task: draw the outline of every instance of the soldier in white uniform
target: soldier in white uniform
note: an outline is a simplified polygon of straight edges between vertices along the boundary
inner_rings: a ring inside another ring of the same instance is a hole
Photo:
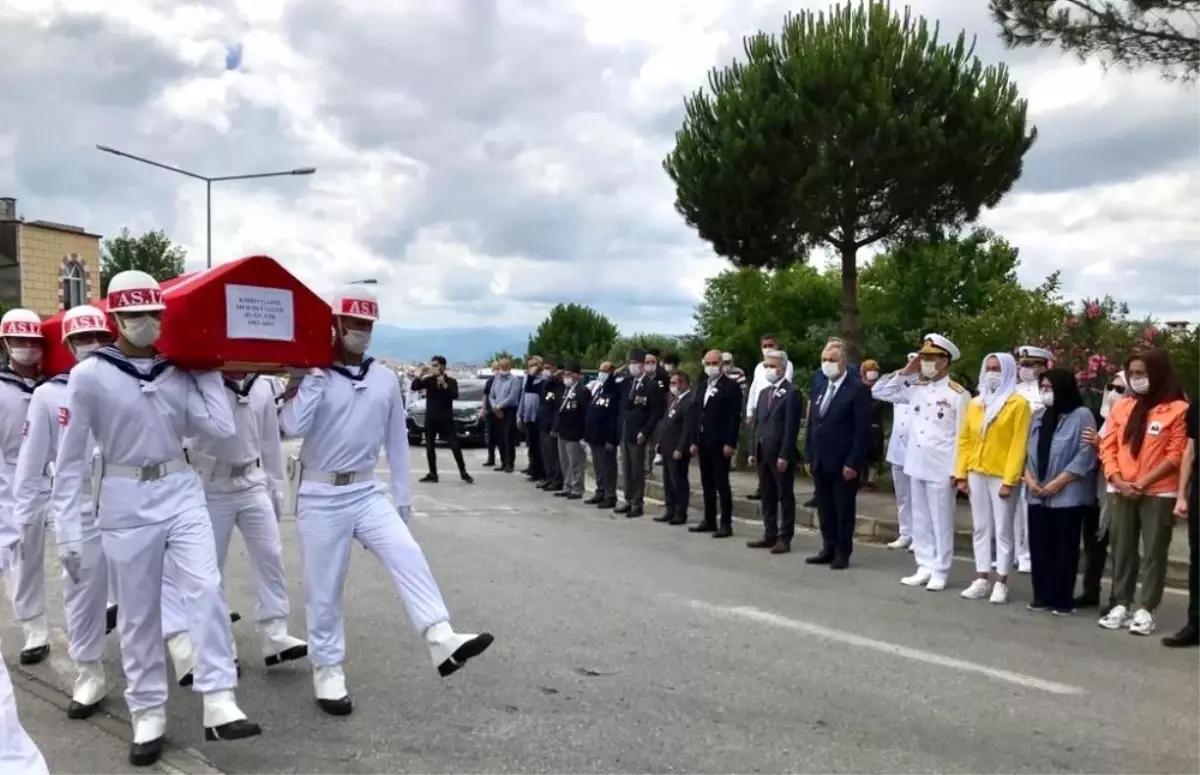
[[[106,302],[119,333],[117,345],[96,350],[71,371],[69,401],[59,420],[63,426],[52,491],[52,511],[56,518],[59,555],[65,567],[81,563],[83,485],[94,435],[102,460],[97,512],[103,548],[117,576],[118,620],[123,667],[127,682],[125,697],[133,719],[133,741],[128,760],[135,766],[149,766],[160,759],[166,728],[167,677],[162,637],[161,593],[165,562],[177,572],[197,649],[195,689],[203,695],[203,723],[207,740],[231,740],[259,735],[262,730],[239,709],[234,693],[237,683],[228,610],[223,596],[212,527],[200,479],[183,456],[183,439],[202,435],[228,439],[236,430],[220,375],[214,372],[191,374],[177,369],[153,349],[165,307],[157,281],[141,271],[123,271],[111,278]]]
[[[234,526],[242,533],[250,560],[255,596],[254,617],[262,637],[262,656],[268,667],[307,656],[307,643],[288,634],[287,621],[290,612],[278,524],[283,512],[284,490],[283,453],[274,393],[268,380],[252,375],[225,375],[224,382],[236,429],[234,437],[219,440],[198,438],[188,454],[203,482],[216,541],[218,565],[223,571]]]
[[[15,616],[22,624],[25,640],[20,656],[20,664],[34,664],[43,661],[50,652],[49,632],[46,616],[44,545],[48,516],[43,497],[42,506],[22,524],[14,516],[14,478],[32,394],[43,378],[39,365],[43,352],[43,342],[40,317],[28,309],[12,309],[0,318],[0,332],[10,364],[0,370],[0,451],[4,459],[0,462],[0,510],[5,511],[5,520],[20,529],[21,539],[11,558],[11,574],[8,581]],[[46,495],[49,490],[49,479],[43,470],[37,477],[36,486]]]
[[[1016,393],[1026,399],[1032,407],[1034,421],[1047,408],[1041,399],[1040,378],[1048,369],[1053,359],[1052,353],[1046,349],[1028,345],[1016,347],[1015,355],[1018,361]],[[1025,488],[1020,486],[1015,503],[1013,534],[1014,548],[1018,573],[1031,573],[1031,558],[1028,534],[1028,506]]]
[[[904,470],[911,483],[913,549],[918,568],[916,573],[901,580],[907,586],[925,585],[926,589],[936,591],[944,589],[953,560],[956,502],[954,471],[958,432],[964,420],[971,395],[963,386],[948,378],[948,365],[960,357],[960,351],[949,339],[939,334],[926,334],[923,346],[906,367],[883,378],[871,389],[874,397],[896,404],[907,404],[910,411]]]
[[[405,412],[397,377],[388,368],[372,368],[373,359],[364,357],[378,312],[377,300],[363,285],[352,285],[334,298],[335,332],[339,362],[327,370],[311,369],[298,385],[291,384],[279,420],[286,436],[303,438],[299,456],[289,472],[290,483],[298,488],[296,516],[305,581],[309,649],[317,703],[327,714],[346,715],[353,711],[342,668],[346,654],[342,605],[344,586],[354,539],[374,553],[392,577],[414,627],[423,634],[438,673],[446,677],[490,646],[493,636],[456,633],[450,625],[445,603],[424,554],[407,527],[411,516],[410,459]],[[375,475],[381,447],[386,451],[394,506],[388,503],[384,488]]]
[[[886,459],[890,466],[896,499],[898,516],[898,538],[887,545],[889,549],[906,549],[913,553],[911,480],[904,472],[904,462],[906,450],[910,415],[910,406],[904,403],[894,403],[893,408],[893,421],[886,454]],[[907,355],[907,361],[911,362],[919,356],[914,352]]]
[[[92,716],[108,689],[102,659],[106,643],[106,604],[109,588],[109,574],[95,517],[91,476],[81,482],[84,490],[81,511],[82,539],[78,567],[63,567],[63,602],[67,626],[68,650],[77,670],[77,677],[67,715],[74,720]],[[25,435],[17,465],[14,483],[15,501],[14,512],[19,525],[27,525],[46,516],[50,498],[50,482],[62,427],[60,419],[68,404],[68,373],[56,375],[36,388],[31,397]],[[92,306],[76,306],[65,314],[62,324],[63,341],[78,361],[112,340],[103,312]],[[25,551],[44,554],[44,547],[32,546]],[[87,448],[95,449],[94,441],[90,441]]]

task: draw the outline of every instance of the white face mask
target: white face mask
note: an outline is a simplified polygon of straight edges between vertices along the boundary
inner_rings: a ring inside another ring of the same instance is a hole
[[[821,364],[821,368],[824,375],[829,379],[833,379],[839,376],[841,372],[841,366],[838,362],[823,361]]]
[[[606,383],[610,376],[609,372],[600,372],[597,376],[597,380],[598,384],[602,385]]]
[[[543,369],[541,372],[541,376],[547,379],[552,377],[553,373],[552,369]]]
[[[872,381],[877,380],[879,376],[879,372],[872,370],[866,372],[865,376],[867,380]]]
[[[152,317],[145,316],[126,320],[118,316],[118,328],[126,340],[135,347],[142,348],[151,346],[159,337],[161,330],[161,321]]]
[[[990,391],[996,391],[999,387],[1001,383],[1001,374],[996,372],[986,372],[983,378],[985,387]]]
[[[563,377],[563,383],[567,388],[573,387],[577,383],[577,379],[574,377]]]
[[[507,377],[511,374],[510,370],[500,370],[497,372],[500,377]]]
[[[99,349],[102,345],[98,343],[91,343],[87,344],[79,345],[72,348],[77,361],[83,360],[89,354]]]
[[[1128,380],[1129,388],[1135,393],[1140,395],[1148,392],[1150,385],[1149,377],[1136,377]]]
[[[645,375],[650,376],[655,374],[657,370],[657,364],[645,364],[643,371]]]
[[[1054,401],[1054,395],[1052,391],[1041,391],[1040,395],[1041,401],[1044,406],[1049,407],[1053,405]]]
[[[936,376],[938,369],[937,363],[935,361],[927,360],[923,360],[921,363],[920,369],[922,376],[928,379],[931,379]]]
[[[42,352],[40,348],[32,347],[16,347],[9,350],[11,360],[17,364],[25,366],[30,366],[36,363],[41,356]]]
[[[638,363],[631,363],[629,366],[629,374],[636,378],[641,376],[643,372],[642,364]]]
[[[673,396],[678,397],[682,392],[681,388],[673,384],[670,388],[670,392]]]
[[[1018,379],[1022,382],[1029,382],[1035,380],[1037,376],[1034,368],[1030,367],[1020,367],[1018,370]]]
[[[352,354],[359,355],[363,354],[368,348],[371,338],[370,332],[354,330],[349,330],[344,332],[342,342],[345,349]]]
[[[768,367],[764,369],[764,376],[769,383],[776,383],[779,379],[779,372],[777,368],[773,367]]]
[[[704,368],[704,373],[710,378],[716,377],[720,374],[722,370],[720,366],[706,365]]]
[[[668,374],[672,374],[675,370],[675,366],[671,364],[664,364],[664,371]]]

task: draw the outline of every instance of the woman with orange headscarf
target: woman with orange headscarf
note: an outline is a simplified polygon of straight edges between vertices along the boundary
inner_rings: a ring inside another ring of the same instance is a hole
[[[1112,407],[1099,447],[1105,478],[1115,491],[1110,496],[1114,607],[1099,622],[1100,626],[1115,630],[1127,626],[1132,634],[1149,635],[1155,631],[1154,611],[1161,601],[1166,576],[1167,556],[1173,532],[1173,507],[1180,488],[1180,470],[1187,442],[1186,414],[1188,405],[1179,381],[1166,353],[1156,348],[1133,354],[1126,363],[1125,372],[1129,393]],[[1139,557],[1139,540],[1146,547]]]

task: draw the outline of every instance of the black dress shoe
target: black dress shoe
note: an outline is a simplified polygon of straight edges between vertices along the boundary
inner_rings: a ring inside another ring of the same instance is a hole
[[[630,508],[626,513],[625,511],[625,516],[627,519],[638,518],[642,517],[644,514],[643,508]]]
[[[500,469],[502,472],[510,474],[514,473],[514,467],[510,465],[511,466],[504,466]]]
[[[1098,596],[1095,597],[1086,595],[1082,595],[1074,598],[1074,605],[1076,609],[1083,609],[1098,608],[1100,604]]]
[[[350,715],[353,711],[353,705],[351,697],[348,695],[339,699],[324,699],[318,698],[316,701],[320,709],[329,715],[338,716],[343,716]]]
[[[50,653],[50,644],[42,644],[44,645],[22,650],[19,659],[21,665],[30,665],[42,662]]]
[[[243,719],[224,724],[205,728],[205,740],[210,741],[230,741],[244,739],[260,735],[262,731],[259,725],[247,719]]]
[[[1200,646],[1200,628],[1190,623],[1174,634],[1163,638],[1161,642],[1165,646],[1171,648],[1178,648]]]
[[[552,484],[549,480],[542,480],[535,485],[536,488],[540,490],[547,490],[551,488]]]
[[[764,538],[762,539],[748,541],[746,545],[750,548],[763,549],[770,549],[775,545],[776,540],[772,538]]]
[[[160,737],[150,741],[141,743],[132,743],[128,759],[131,766],[142,767],[151,766],[159,761],[163,752],[164,738]]]
[[[461,479],[465,484],[473,484],[475,480],[469,473],[463,473],[459,475]]]
[[[108,607],[106,611],[106,635],[112,632],[116,628],[119,608],[116,604]]]
[[[618,514],[624,514],[628,513],[631,509],[629,503],[622,503],[614,508],[614,512]]]
[[[571,493],[566,496],[566,500],[582,500],[583,497],[582,494],[576,493]]]
[[[802,506],[805,508],[816,508],[817,504],[815,496],[814,496],[803,502]]]
[[[494,460],[489,459],[482,464],[485,467],[495,467],[496,464]]]
[[[603,500],[596,505],[598,509],[607,510],[611,510],[617,508],[617,502],[614,500]]]
[[[553,493],[554,497],[560,497],[565,498],[570,494],[568,491],[560,490]]]
[[[658,517],[654,517],[652,521],[659,523],[669,523],[673,518],[671,514],[667,513],[659,516]]]
[[[702,522],[699,523],[688,528],[691,533],[710,533],[716,531],[716,526],[710,522]]]
[[[715,539],[718,538],[726,538],[734,536],[731,526],[723,526],[718,527],[716,531],[712,533],[711,537]]]
[[[85,705],[72,699],[67,710],[67,718],[74,720],[80,720],[89,718],[95,713],[99,706],[101,701],[89,705]]]
[[[674,517],[667,523],[673,526],[677,526],[686,525],[688,521],[687,515],[683,515]]]
[[[602,496],[594,495],[583,501],[586,505],[595,505],[601,503],[603,500]]]
[[[451,657],[438,666],[437,671],[442,678],[447,677],[465,665],[467,661],[484,653],[494,641],[494,636],[490,633],[485,632],[478,635],[458,648]]]
[[[747,500],[756,501],[761,500],[761,491],[757,491],[753,493],[746,496]]]
[[[805,564],[818,565],[828,565],[833,563],[834,557],[832,553],[822,551],[815,555],[805,559]]]
[[[847,557],[843,555],[836,555],[829,564],[829,568],[837,570],[846,569],[849,565],[849,561]]]
[[[435,474],[427,474],[419,479],[419,482],[426,483],[438,483],[438,476]]]
[[[276,654],[269,655],[264,658],[265,665],[268,667],[275,666],[290,661],[295,661],[303,658],[308,655],[308,646],[305,642],[288,648]]]
[[[527,467],[526,467],[519,472],[523,475],[528,476],[531,474],[531,469]]]

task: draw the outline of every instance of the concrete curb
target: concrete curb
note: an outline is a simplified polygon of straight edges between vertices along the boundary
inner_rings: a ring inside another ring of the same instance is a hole
[[[881,519],[860,514],[856,517],[855,538],[866,543],[887,544],[899,537],[898,523],[894,520]],[[762,522],[758,503],[735,494],[733,505],[733,516],[736,521],[761,526]],[[1168,562],[1166,587],[1186,590],[1188,579],[1188,561],[1172,557]],[[796,527],[811,532],[819,531],[816,510],[797,503]],[[970,556],[973,552],[973,540],[971,531],[958,529],[955,534],[955,553]],[[646,496],[661,500],[664,496],[661,479],[646,479]]]

